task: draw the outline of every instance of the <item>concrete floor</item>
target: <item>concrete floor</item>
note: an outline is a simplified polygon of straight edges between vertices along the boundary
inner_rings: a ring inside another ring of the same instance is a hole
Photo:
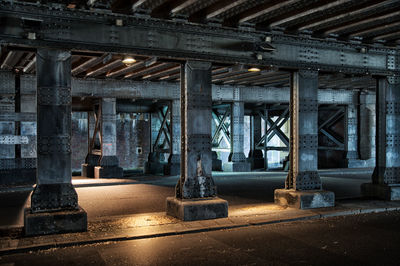
[[[89,221],[111,216],[115,216],[165,211],[166,198],[174,195],[174,190],[178,177],[174,176],[169,177],[159,176],[136,176],[126,180],[117,180],[113,179],[105,180],[81,179],[74,177],[73,183],[77,189],[80,205],[87,211]],[[286,173],[282,172],[223,173],[221,173],[216,171],[213,176],[218,189],[218,193],[221,198],[228,200],[231,209],[236,206],[250,205],[273,202],[273,193],[274,189],[283,187]],[[360,197],[360,184],[370,181],[372,169],[348,170],[320,171],[324,189],[335,192],[336,200]],[[2,191],[0,198],[0,227],[23,226],[23,209],[30,205],[30,190],[10,192]]]
[[[0,256],[0,265],[152,265],[399,265],[400,255],[398,251],[400,244],[400,212],[388,212],[386,213],[357,215],[305,221],[300,221],[215,231],[126,241],[98,243],[94,244],[61,248],[54,248],[42,251]]]

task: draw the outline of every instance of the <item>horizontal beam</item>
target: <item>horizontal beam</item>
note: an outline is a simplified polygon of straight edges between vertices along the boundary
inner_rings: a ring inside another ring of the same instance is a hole
[[[115,53],[130,53],[185,60],[190,59],[204,60],[215,62],[253,64],[278,67],[291,69],[310,68],[326,71],[340,71],[346,73],[369,73],[383,75],[393,75],[399,70],[399,61],[398,50],[375,46],[324,39],[316,39],[305,37],[255,31],[246,31],[235,28],[219,27],[209,25],[177,22],[131,15],[96,13],[86,10],[72,10],[31,3],[23,3],[6,0],[0,3],[0,15],[2,19],[2,27],[0,27],[0,43],[7,44],[24,45],[32,47],[54,47],[64,49],[100,51]]]
[[[180,99],[180,83],[121,80],[82,79],[72,78],[71,84],[73,97],[116,97],[120,99],[144,99],[173,100]],[[289,88],[261,87],[254,86],[252,87],[240,87],[228,85],[212,85],[212,100],[216,102],[230,102],[241,101],[249,103],[289,103],[289,98],[290,92]],[[320,89],[318,92],[318,102],[321,104],[351,104],[357,101],[357,93],[350,90],[340,90]],[[32,75],[21,75],[21,92],[28,94],[36,94],[36,78]]]

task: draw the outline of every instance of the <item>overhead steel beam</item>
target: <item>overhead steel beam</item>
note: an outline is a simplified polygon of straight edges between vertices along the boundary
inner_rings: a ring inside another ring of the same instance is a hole
[[[99,14],[83,10],[52,9],[48,6],[36,4],[2,1],[0,5],[0,15],[3,19],[0,31],[0,42],[7,44],[25,45],[33,47],[53,47],[67,49],[139,54],[180,59],[200,59],[216,62],[250,64],[272,66],[291,69],[307,68],[318,69],[326,71],[341,71],[345,73],[364,73],[368,72],[381,75],[390,75],[397,72],[399,63],[398,50],[376,46],[350,43],[328,40],[316,39],[272,33],[244,31],[238,29],[222,27],[218,28],[209,25],[180,22],[116,14]],[[124,20],[123,26],[117,26],[110,22]],[[264,50],[266,46],[274,48],[270,49]]]
[[[180,88],[179,83],[124,80],[115,80],[109,79],[105,80],[95,79],[82,79],[72,78],[71,82],[72,94],[73,97],[116,97],[122,99],[150,99],[169,100],[180,99]],[[281,88],[252,86],[242,87],[227,85],[212,85],[212,99],[216,102],[229,102],[238,101],[260,103],[289,103],[289,88]],[[357,96],[357,93],[350,90],[342,90],[320,89],[318,92],[318,102],[321,104],[352,104]],[[21,75],[21,90],[26,94],[36,94],[36,78],[32,75]],[[0,81],[2,76],[1,74],[4,73],[5,78],[9,76],[9,72],[0,72]],[[0,94],[3,92],[0,86]],[[3,93],[9,93],[6,89]]]

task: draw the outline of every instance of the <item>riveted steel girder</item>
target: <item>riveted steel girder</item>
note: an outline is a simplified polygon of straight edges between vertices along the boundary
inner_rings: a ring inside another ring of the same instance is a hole
[[[0,43],[23,45],[38,47],[56,47],[65,49],[86,50],[122,53],[133,53],[146,55],[180,59],[199,59],[215,62],[222,62],[265,65],[293,69],[305,68],[318,69],[326,71],[341,71],[347,73],[370,73],[384,75],[391,75],[399,71],[399,61],[398,50],[375,46],[331,40],[256,31],[246,31],[238,29],[216,26],[164,20],[108,13],[97,13],[85,10],[71,10],[33,3],[23,3],[12,1],[1,1],[0,6],[0,15],[1,19],[0,38]]]

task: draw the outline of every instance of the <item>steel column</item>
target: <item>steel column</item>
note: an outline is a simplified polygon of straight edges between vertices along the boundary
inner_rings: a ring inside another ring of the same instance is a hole
[[[372,183],[363,184],[361,188],[364,195],[376,197],[388,200],[400,200],[400,112],[400,78],[396,77],[377,78],[376,103],[376,165],[372,177]]]
[[[229,155],[228,162],[223,164],[223,171],[242,172],[246,172],[251,171],[251,167],[250,163],[246,162],[246,158],[243,151],[244,149],[244,102],[233,102],[231,105],[231,130],[230,141],[231,151]]]
[[[291,83],[290,106],[291,123],[290,132],[290,163],[289,172],[285,184],[285,189],[281,189],[275,190],[275,202],[284,205],[291,205],[303,209],[311,208],[328,207],[334,205],[334,193],[322,190],[320,177],[318,173],[318,99],[317,95],[318,89],[318,72],[309,70],[300,70],[292,74]]]
[[[256,149],[256,145],[261,138],[261,120],[262,122],[261,116],[260,116],[256,114],[250,116],[250,148],[249,155],[247,160],[251,165],[251,169],[259,169],[264,167],[264,160],[262,151],[258,149]]]
[[[31,208],[25,211],[25,231],[27,235],[86,230],[86,213],[79,208],[77,194],[71,182],[71,66],[71,56],[70,51],[38,49],[37,54],[37,131],[38,138],[37,145],[37,184],[31,198]]]
[[[358,124],[357,122],[358,112],[357,108],[355,104],[351,105],[347,105],[346,107],[345,116],[345,146],[347,166],[350,168],[353,164],[352,163],[353,161],[358,159],[358,138],[357,134],[358,130]]]
[[[117,145],[116,118],[116,98],[102,98],[100,105],[101,110],[100,123],[101,156],[99,161],[99,165],[95,167],[94,172],[95,178],[121,178],[123,175],[123,169],[119,165],[119,161],[116,153],[117,149]]]
[[[212,178],[211,124],[212,103],[211,90],[211,63],[195,61],[188,61],[184,69],[185,77],[181,89],[181,176],[176,187],[176,196],[172,198],[167,198],[167,214],[177,217],[183,220],[197,220],[227,217],[228,211],[228,206],[227,202],[216,197],[216,187]],[[202,199],[201,201],[192,199]]]
[[[168,163],[164,169],[164,173],[168,175],[180,175],[180,168],[181,138],[181,127],[180,123],[181,119],[180,106],[180,100],[173,100],[170,107],[171,111],[171,140],[170,155],[168,159]]]

